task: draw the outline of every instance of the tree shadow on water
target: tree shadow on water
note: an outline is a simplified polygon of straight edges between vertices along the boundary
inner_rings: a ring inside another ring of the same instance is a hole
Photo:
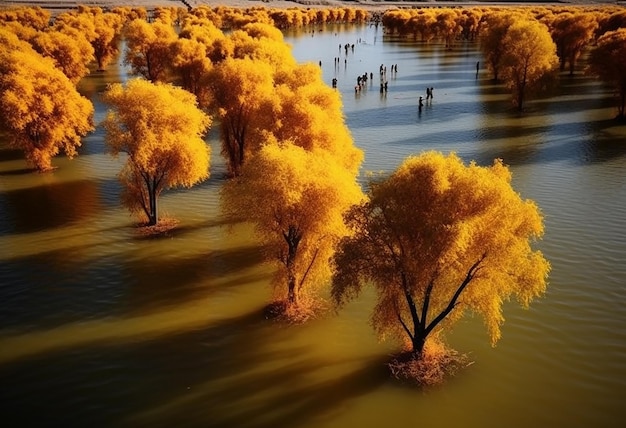
[[[10,426],[79,426],[102,427],[133,426],[167,427],[176,426],[266,428],[280,426],[299,426],[332,416],[348,402],[377,389],[389,379],[382,358],[356,359],[326,358],[315,356],[312,345],[304,344],[297,340],[301,327],[286,326],[282,327],[264,319],[260,308],[251,312],[220,320],[202,329],[180,332],[145,341],[99,344],[78,347],[0,366],[2,385],[11,385],[0,392],[4,421]]]

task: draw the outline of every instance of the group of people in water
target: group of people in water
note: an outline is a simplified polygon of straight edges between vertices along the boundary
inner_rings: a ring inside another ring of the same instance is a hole
[[[369,72],[369,78],[367,72],[362,75],[357,76],[357,82],[355,86],[355,93],[358,93],[367,86],[365,86],[368,80],[373,80],[373,73]],[[387,67],[381,64],[379,69],[380,79],[380,93],[386,93],[388,89],[387,71]],[[391,73],[397,73],[397,64],[391,65]],[[337,80],[335,77],[333,80],[333,87],[336,88]]]
[[[357,76],[355,88],[355,94],[359,94],[365,88],[368,81],[372,81],[373,85],[373,73],[370,72]],[[380,94],[386,94],[388,90],[387,67],[382,63],[379,68],[380,82]],[[419,95],[418,106],[420,113],[426,101],[426,103],[432,102],[434,87],[426,87],[426,99]],[[354,52],[355,44],[345,43],[347,44],[339,44],[339,51],[345,50],[346,57],[344,60],[344,65],[347,66],[347,57],[349,51]],[[395,75],[398,71],[398,64],[393,64],[390,68],[391,73]],[[340,57],[334,57],[335,69],[339,66],[341,59]],[[338,80],[335,76],[332,80],[332,87],[337,89]],[[320,60],[319,64],[321,68],[322,63]],[[360,38],[357,43],[361,43]]]

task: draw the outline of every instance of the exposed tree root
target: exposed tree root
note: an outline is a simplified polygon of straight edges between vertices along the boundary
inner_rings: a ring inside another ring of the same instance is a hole
[[[318,318],[328,310],[328,305],[324,300],[308,297],[301,297],[297,304],[290,304],[286,299],[277,300],[269,304],[264,311],[266,319],[270,319],[289,324],[302,324],[314,319]]]
[[[145,223],[141,223],[137,225],[136,234],[141,238],[156,238],[166,236],[168,236],[169,232],[176,228],[179,223],[180,222],[176,219],[168,217],[162,217],[156,225],[148,225]]]
[[[420,358],[409,352],[403,352],[395,356],[388,364],[391,373],[396,379],[409,382],[421,386],[430,386],[444,383],[446,379],[454,375],[460,370],[467,367],[473,363],[466,354],[460,354],[456,351],[447,348],[443,345],[439,343],[434,343],[426,346]]]

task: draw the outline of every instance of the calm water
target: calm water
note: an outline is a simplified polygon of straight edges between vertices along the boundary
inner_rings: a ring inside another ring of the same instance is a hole
[[[225,169],[214,134],[210,136],[214,154],[211,179],[191,190],[166,193],[161,200],[164,212],[180,220],[180,228],[170,237],[153,240],[140,239],[133,231],[133,220],[119,204],[116,175],[123,161],[104,154],[102,129],[89,136],[76,160],[56,159],[57,172],[42,175],[26,171],[20,152],[0,150],[0,406],[3,427],[27,426],[370,427],[442,426],[447,427],[620,427],[624,425],[626,392],[626,128],[614,125],[611,91],[583,75],[562,78],[558,90],[528,104],[528,111],[520,116],[511,108],[507,92],[492,83],[483,70],[476,79],[475,64],[481,59],[474,45],[460,45],[449,51],[437,44],[427,45],[384,38],[379,28],[336,28],[321,32],[286,35],[299,61],[322,61],[325,82],[337,76],[344,103],[346,119],[357,145],[366,152],[364,170],[392,170],[408,155],[431,149],[457,152],[462,158],[489,165],[496,156],[512,167],[515,188],[525,197],[536,200],[545,214],[546,233],[540,247],[553,265],[548,293],[527,311],[507,304],[502,340],[492,349],[480,319],[466,319],[449,337],[452,347],[471,354],[475,363],[443,386],[420,392],[389,380],[383,365],[394,344],[378,343],[367,323],[373,299],[368,293],[339,313],[303,326],[279,326],[266,321],[260,311],[271,295],[268,282],[271,272],[259,262],[258,248],[245,226],[235,225],[232,231],[219,217],[217,195]],[[97,96],[107,83],[126,79],[125,70],[116,66],[104,74],[95,74],[81,81],[81,90],[96,103],[98,121],[105,111]],[[420,112],[415,105],[427,86],[434,86],[434,100]],[[375,77],[360,94],[353,93],[357,75],[372,72]],[[388,93],[380,95],[378,69],[381,63],[387,66]],[[338,51],[338,44],[355,43],[355,52]],[[392,64],[398,64],[398,74],[389,72]]]

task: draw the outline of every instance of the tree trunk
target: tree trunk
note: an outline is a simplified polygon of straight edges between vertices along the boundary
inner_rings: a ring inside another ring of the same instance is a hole
[[[518,111],[522,112],[523,110],[524,95],[525,89],[525,83],[522,83],[518,88],[518,92],[517,96],[518,100]]]
[[[295,284],[296,284],[295,277],[294,273],[293,272],[291,268],[288,274],[288,303],[290,306],[295,305],[297,305],[297,296]]]
[[[421,335],[417,335],[412,338],[412,348],[411,352],[412,356],[416,359],[420,359],[422,357],[426,341],[426,337]]]
[[[153,226],[157,224],[158,220],[157,209],[157,205],[156,186],[152,186],[149,190],[150,207],[150,211],[148,223],[149,226]]]
[[[297,305],[298,301],[296,282],[295,264],[298,246],[301,239],[301,237],[296,227],[290,225],[288,232],[283,234],[288,247],[288,252],[285,264],[287,270],[288,294],[288,305]]]

